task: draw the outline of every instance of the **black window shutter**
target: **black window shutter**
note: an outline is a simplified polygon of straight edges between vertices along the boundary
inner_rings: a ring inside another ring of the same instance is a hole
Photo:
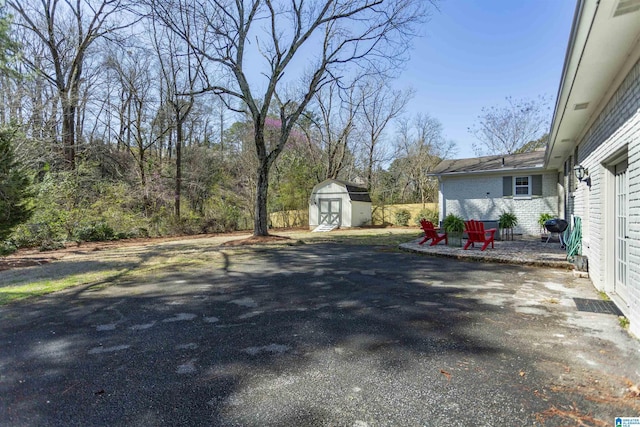
[[[512,176],[504,176],[503,179],[503,196],[508,197],[509,197],[513,196],[513,194]]]
[[[535,196],[542,196],[542,175],[533,175],[532,178],[532,195]]]

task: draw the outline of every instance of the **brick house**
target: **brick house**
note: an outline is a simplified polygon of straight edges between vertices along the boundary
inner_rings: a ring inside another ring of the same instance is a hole
[[[520,231],[530,234],[532,219],[545,211],[570,220],[580,218],[582,234],[582,254],[588,258],[590,280],[598,290],[606,292],[630,321],[630,331],[640,338],[640,0],[578,0],[550,131],[549,144],[543,158],[537,157],[535,163],[506,170],[514,159],[505,155],[503,171],[500,159],[486,158],[443,161],[434,172],[440,181],[440,216],[455,212],[467,218],[499,214],[500,208],[511,208],[523,223]],[[499,184],[507,176],[515,177],[514,193],[526,191],[518,188],[518,182],[524,185],[527,180],[518,176],[530,177],[531,183],[531,199],[508,198],[506,185]]]
[[[465,219],[475,219],[485,221],[497,221],[502,212],[513,212],[519,220],[514,232],[529,235],[539,235],[540,231],[538,220],[541,213],[548,213],[554,216],[558,214],[558,191],[557,176],[555,172],[546,170],[544,166],[545,151],[536,151],[528,153],[509,155],[489,156],[476,158],[444,160],[430,174],[437,177],[439,182],[439,215],[441,220],[449,214],[458,215]]]

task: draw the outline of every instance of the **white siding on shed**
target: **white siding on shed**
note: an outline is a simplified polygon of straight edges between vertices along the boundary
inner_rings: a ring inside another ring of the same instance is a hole
[[[368,225],[371,225],[372,215],[371,203],[366,202],[352,201],[351,204],[351,208],[352,212],[351,216],[352,220],[352,227],[360,227]]]
[[[371,202],[356,201],[352,200],[346,185],[340,181],[332,180],[327,180],[320,183],[314,187],[309,205],[309,224],[310,228],[316,228],[320,223],[320,212],[321,200],[328,199],[339,199],[341,204],[341,212],[340,227],[346,228],[363,226],[370,224],[372,216],[371,207]],[[357,195],[362,197],[362,193]]]

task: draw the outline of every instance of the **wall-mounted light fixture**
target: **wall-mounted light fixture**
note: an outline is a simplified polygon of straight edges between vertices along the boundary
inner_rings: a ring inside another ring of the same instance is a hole
[[[576,177],[580,182],[585,182],[590,188],[591,184],[591,179],[588,172],[588,169],[587,169],[580,165],[576,165],[573,169]]]

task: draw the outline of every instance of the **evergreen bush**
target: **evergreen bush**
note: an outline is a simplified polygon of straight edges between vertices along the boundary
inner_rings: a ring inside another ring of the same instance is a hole
[[[443,221],[443,226],[444,230],[448,233],[463,233],[465,225],[462,217],[452,214],[448,214]]]
[[[423,209],[416,215],[415,220],[416,225],[420,225],[421,218],[431,222],[437,226],[438,225],[439,215],[438,211],[430,209]]]
[[[87,242],[94,241],[105,241],[112,240],[116,239],[116,234],[113,229],[110,225],[103,221],[99,221],[77,228],[75,237],[76,241],[83,241]]]
[[[411,217],[411,215],[409,211],[405,209],[399,209],[395,214],[395,224],[401,226],[407,226]]]
[[[13,142],[15,131],[5,128],[0,130],[0,242],[8,237],[16,226],[28,220],[33,212],[29,202],[32,195],[30,187],[30,180],[25,169],[22,166],[15,158],[15,153]]]

